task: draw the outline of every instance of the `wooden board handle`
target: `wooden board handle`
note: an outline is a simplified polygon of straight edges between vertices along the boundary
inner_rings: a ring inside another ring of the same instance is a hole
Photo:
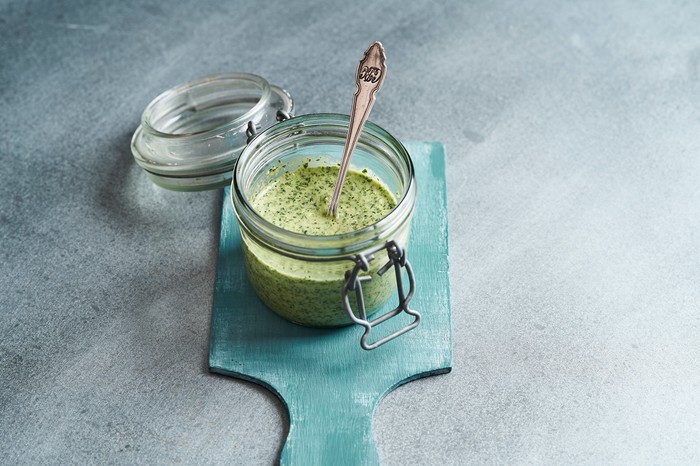
[[[289,411],[290,423],[289,433],[280,458],[280,465],[286,466],[307,465],[379,465],[379,458],[372,431],[372,418],[379,396],[373,395],[369,396],[356,393],[352,395],[348,389],[342,393],[330,391],[330,387],[319,387],[318,391],[306,392],[305,396],[293,399],[285,399]]]

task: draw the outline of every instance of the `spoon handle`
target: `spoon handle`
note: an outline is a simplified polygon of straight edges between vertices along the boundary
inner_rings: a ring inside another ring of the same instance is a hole
[[[328,215],[336,217],[340,197],[349,166],[350,159],[357,143],[363,127],[375,101],[375,95],[383,83],[386,72],[385,56],[383,47],[380,42],[375,42],[365,53],[364,57],[360,62],[357,70],[356,79],[357,90],[354,95],[347,137],[339,171],[331,201],[329,206]]]

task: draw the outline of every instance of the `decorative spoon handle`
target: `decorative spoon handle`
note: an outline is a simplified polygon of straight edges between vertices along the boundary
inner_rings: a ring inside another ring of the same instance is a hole
[[[329,205],[328,216],[337,216],[339,200],[347,173],[351,156],[355,148],[364,125],[375,101],[375,95],[383,83],[386,72],[385,56],[383,47],[380,42],[375,42],[365,53],[364,57],[360,62],[357,70],[356,79],[357,90],[354,95],[347,137],[341,164],[332,198]]]

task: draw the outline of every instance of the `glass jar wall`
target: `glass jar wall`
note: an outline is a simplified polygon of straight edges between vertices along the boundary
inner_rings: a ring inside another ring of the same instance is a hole
[[[233,205],[240,225],[244,258],[249,278],[259,297],[280,316],[299,324],[318,327],[333,327],[352,323],[344,307],[341,292],[346,272],[354,267],[353,257],[392,240],[403,246],[407,246],[416,193],[413,165],[405,148],[385,130],[369,122],[365,126],[352,159],[351,168],[364,170],[389,190],[397,201],[396,206],[385,216],[376,222],[358,230],[330,236],[312,236],[294,232],[276,225],[262,217],[253,207],[252,198],[286,171],[293,171],[303,166],[334,166],[341,161],[349,120],[348,116],[332,114],[313,114],[290,119],[269,128],[255,137],[241,154],[234,173],[231,192]],[[364,275],[370,278],[362,284],[365,307],[369,314],[380,308],[396,290],[394,273],[379,276],[377,272],[387,261],[386,255],[379,253]],[[352,296],[353,310],[358,308]]]

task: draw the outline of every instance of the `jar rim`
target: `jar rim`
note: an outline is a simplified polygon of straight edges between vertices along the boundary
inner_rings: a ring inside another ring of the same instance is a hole
[[[237,72],[239,73],[226,73],[216,74],[197,79],[169,89],[160,94],[150,102],[143,112],[141,118],[141,125],[144,130],[158,137],[173,139],[181,139],[195,137],[206,137],[246,125],[266,104],[270,97],[271,91],[269,82],[260,76],[254,74]],[[232,94],[241,89],[234,82],[252,82],[261,89],[261,95],[257,102],[245,113],[227,122],[201,131],[178,133],[165,132],[156,128],[151,120],[160,105],[168,108],[167,104],[193,89],[221,83],[230,80]]]
[[[369,121],[366,122],[360,137],[369,136],[378,138],[392,149],[402,162],[407,182],[395,207],[379,220],[358,230],[332,235],[307,235],[285,229],[272,223],[257,213],[240,186],[241,168],[252,156],[255,146],[265,139],[302,123],[349,127],[349,115],[330,113],[317,113],[294,117],[277,124],[256,135],[243,150],[235,165],[230,195],[239,224],[249,232],[259,243],[261,239],[268,247],[273,246],[278,252],[293,257],[313,257],[317,260],[337,260],[338,256],[347,256],[370,247],[379,238],[390,237],[401,225],[402,220],[409,218],[415,204],[416,183],[413,163],[409,154],[404,145],[383,128]]]

